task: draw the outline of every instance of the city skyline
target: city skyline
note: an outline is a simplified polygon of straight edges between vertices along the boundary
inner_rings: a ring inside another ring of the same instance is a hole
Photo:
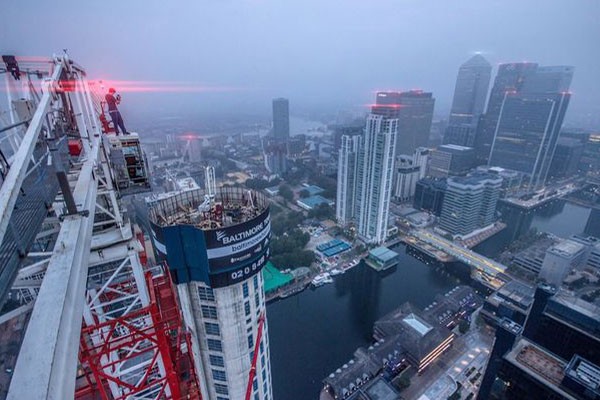
[[[66,49],[83,64],[92,66],[91,76],[120,84],[137,83],[125,97],[136,101],[124,102],[123,107],[139,114],[146,110],[167,115],[177,110],[187,113],[209,109],[214,113],[235,109],[267,115],[269,109],[268,100],[280,96],[293,99],[297,111],[316,111],[325,108],[335,112],[341,107],[360,108],[369,103],[375,91],[421,89],[434,92],[438,104],[436,115],[447,116],[450,111],[457,69],[469,56],[479,51],[496,69],[499,63],[534,60],[544,65],[572,64],[578,71],[572,87],[575,94],[567,121],[583,121],[597,110],[599,85],[594,78],[597,59],[592,39],[600,35],[600,29],[592,18],[600,12],[600,5],[595,1],[569,2],[551,1],[545,5],[546,18],[533,21],[526,15],[535,14],[537,7],[533,4],[514,1],[488,4],[472,1],[461,2],[450,9],[424,4],[397,5],[395,1],[383,0],[375,13],[369,12],[366,4],[356,1],[342,8],[316,1],[310,8],[304,3],[277,4],[271,1],[248,0],[240,4],[237,10],[230,4],[184,3],[181,8],[164,13],[157,12],[161,6],[157,3],[113,4],[119,14],[136,16],[118,23],[118,29],[107,31],[103,20],[89,19],[89,28],[76,35],[64,35],[71,23],[61,24],[61,29],[39,35],[26,22],[37,13],[60,18],[60,8],[67,6],[75,21],[85,19],[89,11],[102,7],[59,3],[51,5],[7,3],[3,13],[7,23],[0,24],[0,34],[7,46],[3,52],[37,57]],[[385,62],[377,65],[376,71],[359,55],[374,46],[385,53]],[[226,15],[239,27],[229,33],[216,35]],[[169,18],[176,18],[181,22],[157,34],[142,26],[169,26]],[[187,37],[214,38],[200,41],[190,47],[175,45]],[[103,52],[87,52],[89,43],[112,43]],[[345,43],[328,34],[332,22],[340,27]],[[290,25],[301,31],[308,19],[312,28],[303,35],[294,35]],[[188,65],[177,72],[171,67],[178,59]],[[337,60],[344,66],[344,75],[335,73]],[[198,90],[197,94],[177,91],[178,87]],[[539,46],[535,46],[539,31],[546,32]],[[431,49],[437,49],[435,63],[430,63]],[[280,52],[275,62],[268,61],[270,55]],[[192,15],[200,15],[200,23],[191,22]],[[454,37],[452,41],[440,45],[443,37]],[[239,54],[244,61],[243,65],[234,54]],[[391,23],[403,19],[403,24]],[[204,57],[214,53],[219,57]],[[521,12],[513,12],[517,5]]]
[[[549,0],[540,4],[515,0],[441,2],[332,0],[241,0],[161,2],[157,0],[108,0],[104,3],[23,1],[4,5],[0,17],[0,297],[0,400],[42,399],[107,400],[401,400],[600,400],[600,148],[599,1]]]

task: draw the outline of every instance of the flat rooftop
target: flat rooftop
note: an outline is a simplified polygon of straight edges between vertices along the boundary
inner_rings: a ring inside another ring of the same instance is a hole
[[[402,320],[420,335],[420,336],[424,336],[434,328],[415,314],[411,313]]]
[[[532,303],[534,298],[535,288],[518,281],[514,280],[508,282],[486,299],[490,302],[495,304],[501,301],[509,302],[524,310],[528,309]]]
[[[391,250],[386,247],[379,247],[369,251],[369,255],[378,259],[384,262],[391,260],[398,256],[398,253],[395,252]]]
[[[570,309],[594,321],[596,327],[600,326],[600,307],[572,295],[563,291],[561,291],[553,296],[548,303],[550,306],[553,302],[561,305],[568,309]],[[551,313],[555,313],[558,311],[551,307]],[[598,335],[598,332],[590,332],[588,333]],[[562,316],[568,319],[568,316]]]
[[[571,240],[567,239],[566,240],[562,240],[558,243],[548,249],[549,252],[565,257],[571,257],[575,256],[584,250],[584,246],[581,244]]]
[[[564,371],[566,366],[566,362],[525,339],[521,339],[509,353],[505,356],[507,360],[518,366],[544,383],[554,386],[559,386],[564,378]]]
[[[365,397],[369,400],[396,400],[400,399],[398,392],[387,382],[383,378],[379,377],[371,382],[368,386],[362,389],[363,397],[357,397],[357,399],[361,399]]]
[[[575,355],[567,367],[565,373],[571,378],[587,389],[598,395],[600,394],[600,368],[596,365],[577,355]]]
[[[324,189],[320,187],[315,185],[303,184],[302,187],[303,190],[307,190],[311,196],[317,195],[324,192],[325,191]]]
[[[330,205],[334,203],[334,202],[328,199],[327,199],[320,195],[315,195],[307,198],[299,199],[297,201],[298,204],[307,208],[312,209],[320,205],[321,204],[328,204]]]
[[[439,150],[443,150],[447,149],[457,151],[468,151],[473,150],[473,148],[454,144],[445,144],[447,145],[442,145],[438,147]]]

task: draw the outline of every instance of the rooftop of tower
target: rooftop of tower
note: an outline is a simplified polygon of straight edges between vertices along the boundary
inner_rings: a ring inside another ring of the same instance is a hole
[[[216,193],[212,198],[202,189],[197,189],[180,192],[174,192],[169,196],[164,196],[157,201],[149,204],[149,219],[160,226],[181,225],[192,225],[204,230],[218,229],[243,223],[253,219],[264,212],[268,207],[269,201],[264,194],[238,187],[223,187],[218,189]]]
[[[468,67],[481,66],[490,67],[491,69],[491,65],[481,54],[477,53],[464,63],[463,63],[461,67]]]

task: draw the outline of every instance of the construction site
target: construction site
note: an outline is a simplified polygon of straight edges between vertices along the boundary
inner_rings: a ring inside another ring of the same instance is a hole
[[[153,196],[148,166],[137,132],[121,132],[110,121],[105,95],[108,88],[100,81],[89,80],[84,69],[65,54],[46,58],[3,56],[0,71],[8,94],[0,114],[0,294],[3,309],[0,318],[0,399],[272,399],[271,377],[264,286],[261,270],[269,258],[270,222],[268,201],[262,194],[240,188],[217,186],[212,167],[205,168],[205,187],[185,188]],[[151,231],[145,231],[131,221],[122,201],[131,195],[148,193],[147,202]],[[145,246],[145,236],[151,239],[153,250]]]

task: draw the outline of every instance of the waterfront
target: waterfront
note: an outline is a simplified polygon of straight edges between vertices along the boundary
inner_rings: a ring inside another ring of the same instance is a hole
[[[401,253],[399,265],[389,272],[377,273],[363,263],[342,275],[336,276],[333,284],[314,289],[310,289],[292,297],[268,305],[269,330],[274,396],[275,400],[304,400],[317,399],[322,385],[321,380],[348,361],[359,346],[370,344],[373,322],[407,300],[422,308],[432,302],[436,294],[445,292],[460,283],[456,277],[440,272],[405,253],[405,246],[396,246],[397,251]],[[583,231],[590,209],[564,202],[559,207],[536,213],[531,222],[531,227],[565,237]],[[479,247],[499,248],[503,246],[501,235],[483,243]]]
[[[322,385],[321,380],[350,360],[356,348],[370,344],[373,324],[375,320],[407,301],[423,308],[430,304],[437,293],[444,293],[460,283],[457,278],[439,273],[404,252],[404,246],[397,246],[397,251],[401,253],[399,265],[391,270],[378,273],[367,266],[364,262],[342,275],[336,276],[333,284],[323,286],[317,289],[310,289],[292,297],[268,305],[269,330],[274,396],[276,400],[297,400],[317,399]]]

